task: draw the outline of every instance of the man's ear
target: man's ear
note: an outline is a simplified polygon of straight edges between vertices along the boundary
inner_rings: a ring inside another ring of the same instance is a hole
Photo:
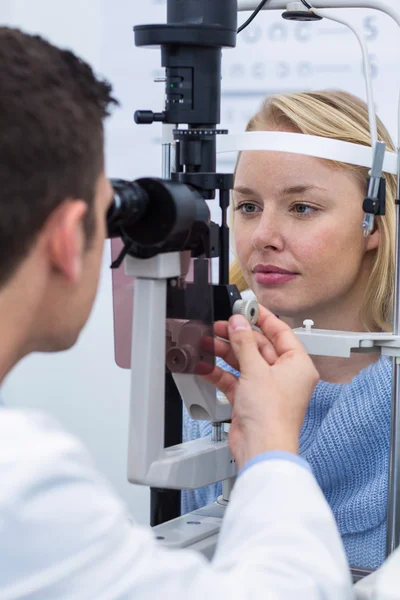
[[[48,249],[49,257],[53,269],[66,278],[68,282],[74,284],[78,282],[82,272],[82,268],[85,245],[85,236],[83,224],[83,220],[88,208],[87,204],[83,201],[79,200],[65,202],[56,209],[49,219],[47,230]]]

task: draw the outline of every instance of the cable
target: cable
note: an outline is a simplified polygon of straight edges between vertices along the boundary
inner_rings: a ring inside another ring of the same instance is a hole
[[[379,144],[383,144],[383,149],[382,166],[385,152],[385,143],[378,143],[377,126],[373,94],[372,79],[368,50],[363,34],[355,27],[345,19],[336,17],[336,12],[328,9],[316,10],[313,7],[313,12],[318,15],[340,23],[350,28],[356,36],[360,45],[362,51],[365,83],[366,85],[368,112],[370,129],[371,145],[373,156],[372,168],[370,172],[370,181],[368,189],[368,196],[377,198],[381,173],[378,177],[373,172],[375,161],[381,151]],[[366,237],[372,233],[374,225],[374,215],[368,211],[365,214],[362,224],[363,234]],[[374,186],[377,181],[378,187],[374,194]]]
[[[376,117],[373,97],[372,78],[368,50],[363,35],[350,23],[346,20],[333,15],[331,11],[325,9],[317,10],[305,0],[300,0],[307,10],[311,10],[317,15],[338,22],[350,28],[356,36],[359,42],[362,52],[363,58],[364,74],[366,86],[369,119],[371,139],[371,146],[374,147],[377,137],[377,130]],[[258,6],[251,15],[248,20],[239,27],[237,33],[243,31],[254,19],[261,10],[267,4],[268,0],[262,0]],[[400,135],[400,113],[399,115],[399,137]],[[399,100],[399,114],[400,112],[400,98]],[[400,146],[400,137],[398,142]]]
[[[400,151],[400,95],[399,93],[398,106],[398,127],[397,142],[397,146],[399,149],[399,153]],[[400,185],[400,180],[399,182],[399,187]]]
[[[238,28],[237,32],[238,34],[246,28],[254,19],[266,4],[267,4],[268,0],[262,0],[258,6],[247,20]]]
[[[336,11],[327,9],[316,9],[312,7],[313,12],[317,15],[330,20],[335,21],[346,26],[351,29],[357,38],[361,48],[363,58],[364,76],[366,87],[369,122],[370,127],[371,143],[373,149],[378,138],[377,133],[377,127],[373,91],[371,70],[368,49],[363,34],[354,26],[346,20],[340,17],[336,16]]]

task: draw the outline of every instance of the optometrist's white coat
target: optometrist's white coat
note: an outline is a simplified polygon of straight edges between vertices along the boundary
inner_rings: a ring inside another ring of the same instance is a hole
[[[352,584],[344,551],[331,511],[313,476],[306,468],[286,460],[270,460],[253,465],[238,478],[227,510],[214,559],[210,564],[201,555],[189,550],[170,551],[158,546],[150,529],[132,524],[124,507],[95,469],[80,443],[62,430],[49,418],[38,414],[1,407],[0,416],[0,600],[107,600],[152,600],[164,598],[174,600],[208,600],[226,598],[230,600],[345,600],[353,598]]]

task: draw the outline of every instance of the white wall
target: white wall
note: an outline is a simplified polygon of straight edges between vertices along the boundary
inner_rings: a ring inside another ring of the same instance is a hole
[[[154,84],[151,79],[160,73],[160,52],[134,48],[132,25],[164,20],[165,4],[162,0],[71,0],[64,2],[49,0],[0,0],[0,22],[43,34],[56,44],[68,46],[88,60],[114,84],[116,95],[123,104],[107,124],[107,168],[109,176],[132,177],[160,174],[159,125],[136,127],[131,116],[137,108],[160,110],[163,105],[162,84]],[[129,373],[118,368],[114,362],[113,351],[112,300],[109,248],[107,244],[99,293],[92,316],[76,347],[68,352],[52,356],[35,355],[24,360],[6,380],[2,396],[11,405],[36,407],[50,412],[86,443],[100,468],[109,478],[136,518],[143,523],[148,522],[149,493],[146,488],[129,485],[126,480],[126,458],[129,391]],[[240,36],[237,49],[224,51],[223,124],[231,130],[242,130],[246,121],[268,92],[340,87],[365,98],[358,44],[343,27],[328,22],[306,25],[284,22],[277,12],[265,12]],[[377,108],[392,132],[396,131],[395,120],[399,83],[398,48],[399,32],[387,16],[371,11],[351,11],[352,19],[363,24],[376,70],[374,79]],[[232,168],[232,158],[220,162],[224,168]],[[248,15],[240,14],[240,21]]]

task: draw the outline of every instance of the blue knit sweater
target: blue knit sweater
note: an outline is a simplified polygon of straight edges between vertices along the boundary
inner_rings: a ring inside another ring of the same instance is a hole
[[[300,443],[300,453],[308,462],[334,513],[351,566],[374,569],[381,565],[385,557],[386,521],[390,435],[391,389],[392,370],[390,358],[383,358],[360,372],[349,384],[335,384],[320,380],[312,396],[302,429]],[[195,491],[182,491],[182,513],[190,512],[214,501],[221,492],[221,482]],[[210,422],[191,420],[184,408],[183,439],[187,441],[208,435],[212,432]],[[219,362],[225,369],[234,372],[227,364]]]

